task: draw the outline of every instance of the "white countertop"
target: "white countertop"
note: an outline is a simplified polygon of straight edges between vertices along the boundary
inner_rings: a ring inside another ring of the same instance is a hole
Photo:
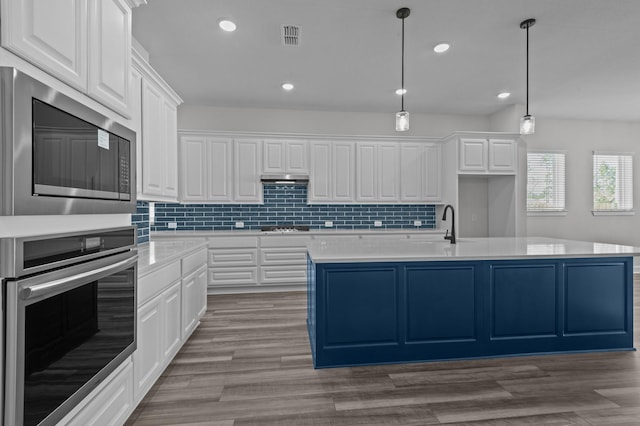
[[[170,239],[172,240],[151,241],[147,243],[138,244],[138,276],[144,276],[156,269],[163,266],[172,261],[179,259],[192,252],[207,246],[207,241],[203,239]]]
[[[176,238],[191,238],[204,237],[227,236],[253,236],[276,235],[311,235],[317,237],[325,235],[390,235],[397,234],[436,235],[445,234],[445,230],[425,228],[383,228],[361,229],[315,228],[308,231],[289,232],[285,231],[265,231],[244,229],[230,230],[188,231],[155,231],[150,234],[151,239]]]
[[[380,262],[466,260],[503,259],[540,258],[560,258],[626,256],[640,255],[640,247],[539,237],[524,237],[520,238],[460,238],[456,244],[451,244],[447,241],[425,241],[404,239],[392,240],[345,239],[336,240],[316,238],[307,245],[309,254],[312,260],[317,263]]]

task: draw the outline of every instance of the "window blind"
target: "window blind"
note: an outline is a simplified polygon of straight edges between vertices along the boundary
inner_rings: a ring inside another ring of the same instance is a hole
[[[633,154],[608,154],[594,152],[593,157],[593,209],[603,211],[629,211],[633,209]]]
[[[565,210],[565,153],[543,152],[529,152],[527,155],[527,211],[534,212],[556,212]]]

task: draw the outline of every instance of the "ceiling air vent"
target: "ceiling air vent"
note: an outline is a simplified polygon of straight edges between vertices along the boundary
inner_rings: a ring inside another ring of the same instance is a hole
[[[301,29],[299,26],[291,25],[282,25],[282,42],[284,46],[300,46],[301,36]]]

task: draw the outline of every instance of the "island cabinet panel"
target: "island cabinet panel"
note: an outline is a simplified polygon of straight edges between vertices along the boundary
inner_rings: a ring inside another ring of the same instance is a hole
[[[366,345],[398,345],[398,289],[397,271],[395,267],[373,268],[365,270],[340,269],[327,271],[325,278],[324,298],[326,303],[324,307],[326,323],[325,334],[326,347],[338,346],[343,347]],[[358,300],[361,302],[353,305],[352,300]]]
[[[477,287],[476,272],[475,266],[422,267],[406,267],[406,286],[407,330],[406,343],[432,342],[436,343],[447,341],[453,342],[476,341],[478,334],[478,313],[476,308],[480,294]]]
[[[592,335],[623,334],[628,333],[631,325],[629,308],[631,309],[633,296],[630,290],[625,288],[626,265],[624,263],[610,264],[570,264],[565,267],[565,278],[566,282],[565,295],[565,322],[564,333],[568,335]]]
[[[572,258],[390,262],[316,263],[308,257],[308,328],[315,368],[516,355],[633,349],[632,257],[597,258]]]
[[[528,339],[538,337],[558,336],[559,315],[558,306],[560,298],[560,281],[558,275],[558,269],[555,264],[526,265],[518,264],[492,265],[491,270],[490,288],[491,294],[491,339]]]

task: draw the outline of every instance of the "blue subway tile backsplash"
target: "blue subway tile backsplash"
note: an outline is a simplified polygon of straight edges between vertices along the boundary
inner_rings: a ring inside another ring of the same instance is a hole
[[[150,230],[149,219],[149,207],[148,202],[142,201],[137,201],[137,210],[135,214],[132,214],[131,221],[133,225],[137,226],[137,239],[138,243],[143,243],[149,241],[149,234]]]
[[[422,224],[421,228],[436,228],[435,205],[423,204],[377,204],[307,205],[307,186],[297,185],[264,184],[264,205],[246,204],[177,204],[155,203],[155,224],[149,225],[148,202],[138,201],[138,212],[132,216],[132,222],[137,225],[139,242],[149,241],[149,231],[169,231],[167,224],[171,222],[177,223],[177,230],[234,230],[236,222],[244,222],[244,229],[259,229],[264,225],[307,225],[313,228],[324,228],[326,221],[332,221],[334,228],[349,229],[367,229],[374,228],[374,221],[382,221],[382,228],[415,228],[413,220],[420,220]]]

